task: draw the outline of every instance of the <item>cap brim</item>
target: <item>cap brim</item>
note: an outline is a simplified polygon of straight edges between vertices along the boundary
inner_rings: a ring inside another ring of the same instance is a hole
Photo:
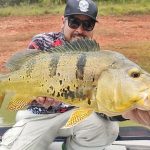
[[[66,14],[63,16],[67,17],[73,15],[82,15],[87,16],[91,18],[97,22],[99,21],[94,18],[94,17],[84,13],[72,13],[70,14]]]

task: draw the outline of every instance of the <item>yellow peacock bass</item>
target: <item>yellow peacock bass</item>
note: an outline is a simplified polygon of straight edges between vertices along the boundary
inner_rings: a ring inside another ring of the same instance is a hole
[[[34,99],[39,96],[45,96],[53,98],[68,104],[80,107],[79,109],[74,112],[69,122],[66,126],[71,126],[76,123],[85,118],[92,113],[92,111],[104,113],[109,116],[119,115],[124,112],[135,107],[146,110],[150,110],[150,75],[134,63],[121,54],[113,51],[105,50],[100,50],[99,46],[94,40],[82,39],[53,49],[49,51],[29,50],[17,53],[8,61],[6,65],[11,71],[7,74],[0,76],[0,103],[9,92],[13,93],[9,104],[8,109],[13,110],[21,109],[28,104]]]

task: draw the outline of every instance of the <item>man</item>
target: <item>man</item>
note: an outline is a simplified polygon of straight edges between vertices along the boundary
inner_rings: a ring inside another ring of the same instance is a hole
[[[111,144],[117,137],[119,130],[118,124],[114,121],[109,120],[114,120],[119,117],[109,118],[109,119],[104,115],[94,113],[87,118],[79,124],[72,128],[66,129],[60,129],[65,124],[73,110],[71,106],[68,106],[53,99],[46,97],[37,97],[28,108],[28,110],[18,112],[16,117],[17,121],[13,128],[6,133],[3,138],[0,149],[5,150],[11,149],[12,150],[21,150],[25,149],[30,150],[48,150],[49,144],[53,142],[54,138],[57,136],[62,136],[67,137],[66,143],[62,147],[68,150],[98,150],[107,149],[107,146]],[[63,44],[67,41],[68,42],[81,38],[85,38],[93,39],[93,31],[95,24],[97,21],[96,19],[98,11],[96,4],[91,0],[68,0],[66,6],[64,15],[62,18],[62,31],[57,33],[45,33],[35,36],[29,45],[29,49],[37,49],[46,50]],[[124,116],[130,119],[130,114],[129,116],[126,112]],[[133,114],[132,111],[127,113]],[[140,122],[140,119],[137,121]]]

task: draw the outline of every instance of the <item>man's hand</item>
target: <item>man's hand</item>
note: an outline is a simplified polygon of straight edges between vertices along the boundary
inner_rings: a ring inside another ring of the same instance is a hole
[[[129,120],[134,121],[140,124],[147,125],[145,126],[150,126],[150,110],[148,111],[141,110],[136,108],[136,109],[131,110],[121,115],[126,119],[131,119]]]
[[[35,100],[35,101],[44,107],[47,108],[51,106],[59,105],[61,102],[56,100],[52,98],[46,97],[37,97]]]

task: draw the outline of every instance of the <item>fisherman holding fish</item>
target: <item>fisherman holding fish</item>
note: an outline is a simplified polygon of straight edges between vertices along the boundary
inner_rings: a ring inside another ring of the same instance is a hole
[[[101,113],[96,113],[87,111],[85,110],[82,114],[82,111],[78,111],[72,118],[71,123],[66,127],[68,128],[63,128],[73,111],[74,111],[75,107],[71,105],[67,105],[59,101],[59,98],[57,100],[53,98],[49,97],[44,97],[40,96],[33,100],[28,107],[27,110],[22,110],[18,111],[16,118],[17,123],[4,135],[1,143],[0,144],[0,150],[25,150],[23,149],[32,150],[46,150],[50,149],[49,145],[52,143],[55,137],[59,136],[68,137],[62,147],[63,150],[109,150],[113,141],[118,137],[119,127],[117,121],[128,119],[132,120],[147,126],[150,126],[150,111],[140,110],[136,108],[128,111],[122,114],[122,116],[107,117],[107,116]],[[68,0],[66,6],[64,14],[62,21],[61,32],[54,32],[39,34],[34,37],[29,45],[29,49],[33,49],[47,51],[51,48],[51,51],[56,50],[55,47],[62,45],[66,45],[66,43],[78,40],[79,39],[84,38],[93,39],[93,31],[96,23],[98,22],[96,18],[98,11],[96,4],[91,0]],[[71,92],[67,96],[74,97],[73,92],[69,91]],[[77,76],[80,80],[82,78],[78,72]],[[88,99],[88,105],[93,102]],[[68,126],[73,123],[78,123],[73,126]],[[59,82],[60,86],[62,83],[62,79]],[[52,60],[56,62],[57,57]],[[80,63],[81,59],[78,59],[78,63]],[[68,92],[71,87],[67,87]],[[84,114],[88,118],[84,119]],[[61,97],[60,96],[58,92],[57,97]],[[91,115],[86,115],[85,112],[88,113]],[[82,122],[78,122],[80,119],[81,118]],[[71,55],[70,58],[68,56],[68,60],[71,59]],[[13,104],[11,108],[15,106]],[[135,75],[137,78],[138,74]],[[79,71],[82,73],[82,70]],[[50,87],[51,89],[54,87]]]

